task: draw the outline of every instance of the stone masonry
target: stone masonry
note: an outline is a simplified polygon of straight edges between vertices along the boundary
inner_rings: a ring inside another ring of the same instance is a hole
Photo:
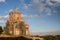
[[[29,36],[30,32],[29,34],[29,26],[22,17],[21,13],[16,9],[13,9],[9,14],[9,20],[7,20],[5,30],[5,32],[10,34],[14,36]]]

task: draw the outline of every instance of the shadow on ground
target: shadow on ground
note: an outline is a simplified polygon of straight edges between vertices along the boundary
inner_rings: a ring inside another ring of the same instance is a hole
[[[33,39],[29,39],[24,37],[0,37],[0,40],[31,40]]]

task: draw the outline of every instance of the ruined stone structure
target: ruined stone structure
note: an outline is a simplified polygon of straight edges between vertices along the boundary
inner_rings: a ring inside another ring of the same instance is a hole
[[[21,16],[21,14],[17,9],[13,9],[9,14],[9,21],[8,19],[6,23],[5,32],[6,32],[12,35],[17,36],[26,36],[27,35],[28,37],[29,33],[29,26]]]

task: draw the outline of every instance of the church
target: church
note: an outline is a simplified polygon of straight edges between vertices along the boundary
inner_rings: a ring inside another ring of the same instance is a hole
[[[44,38],[37,37],[33,36],[30,35],[29,26],[23,18],[21,14],[22,13],[17,10],[17,9],[13,9],[10,13],[9,11],[9,18],[6,22],[6,26],[4,28],[4,33],[9,34],[7,35],[11,35],[12,36],[7,36],[8,37],[21,37],[22,36],[29,39],[34,40],[44,40]],[[6,37],[6,36],[5,36],[5,37]]]
[[[30,34],[29,29],[29,25],[26,23],[21,14],[17,9],[13,9],[9,14],[9,18],[6,23],[6,25],[4,29],[5,32],[11,34],[9,35],[18,36],[29,36]]]

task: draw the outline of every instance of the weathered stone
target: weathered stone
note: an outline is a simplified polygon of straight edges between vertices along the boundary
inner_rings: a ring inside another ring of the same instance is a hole
[[[29,34],[29,26],[21,16],[21,14],[17,9],[13,9],[9,14],[9,20],[7,20],[5,30],[5,32],[9,33],[14,36],[27,36],[25,35],[29,36],[30,32]]]

